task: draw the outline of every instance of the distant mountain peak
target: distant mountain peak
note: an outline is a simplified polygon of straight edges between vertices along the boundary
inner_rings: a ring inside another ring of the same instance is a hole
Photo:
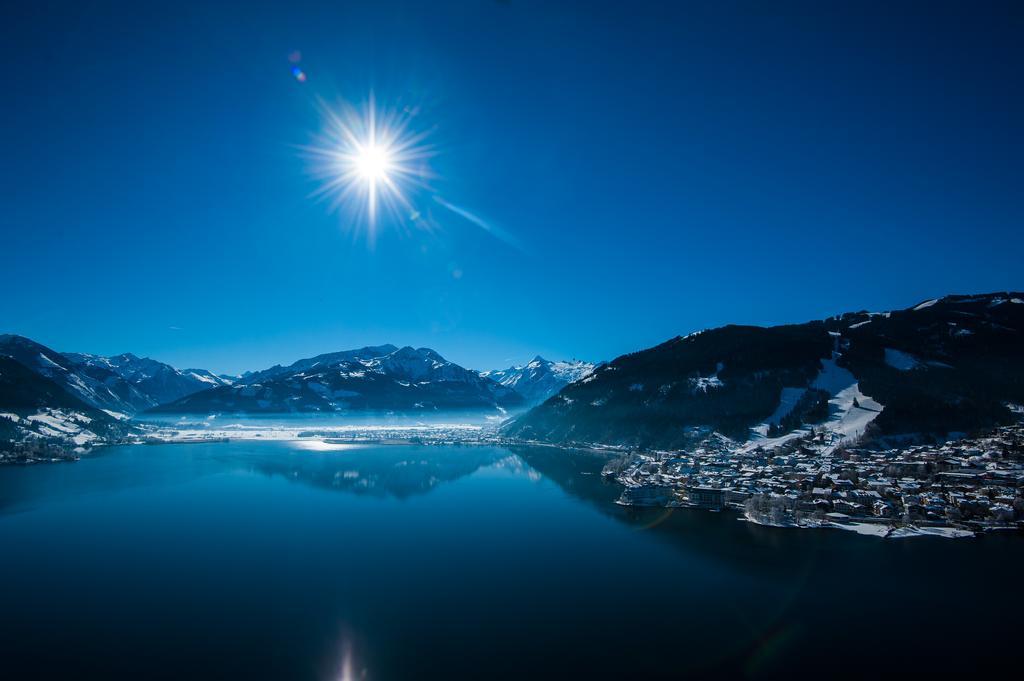
[[[118,355],[106,358],[112,361],[125,362],[136,362],[141,361],[139,357],[130,352],[126,352]],[[148,358],[142,358],[149,361],[155,361]]]
[[[594,370],[595,364],[576,360],[555,362],[547,360],[538,354],[531,361],[524,365],[515,365],[506,369],[485,371],[481,375],[514,390],[525,398],[528,404],[535,404],[541,402],[571,383],[585,377]]]

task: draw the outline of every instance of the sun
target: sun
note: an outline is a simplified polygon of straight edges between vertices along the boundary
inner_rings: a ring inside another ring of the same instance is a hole
[[[418,189],[425,189],[433,176],[427,163],[435,151],[425,141],[429,131],[415,131],[414,126],[417,109],[408,107],[398,110],[378,110],[372,96],[360,112],[349,104],[331,108],[319,101],[325,123],[323,132],[312,145],[301,147],[312,162],[312,172],[321,185],[312,195],[330,200],[332,209],[340,209],[355,224],[364,225],[372,238],[382,208],[400,221],[419,221],[420,212],[412,206],[411,197]]]
[[[369,145],[360,149],[354,161],[355,166],[362,178],[367,181],[374,181],[386,179],[388,170],[391,165],[391,154],[389,149],[378,145]]]

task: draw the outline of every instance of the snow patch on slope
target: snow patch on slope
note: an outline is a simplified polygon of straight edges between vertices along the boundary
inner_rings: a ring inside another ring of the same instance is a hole
[[[780,402],[774,413],[768,418],[766,424],[778,424],[790,413],[807,390],[806,388],[783,387],[781,393],[780,398]]]
[[[710,376],[693,378],[689,379],[691,390],[695,393],[699,391],[705,393],[710,389],[716,389],[724,387],[724,383],[719,377],[719,373],[724,369],[724,364],[718,361],[715,373]]]
[[[908,371],[916,368],[921,365],[920,360],[908,353],[898,350],[886,347],[884,351],[886,364],[900,371]]]
[[[859,438],[864,432],[866,428],[883,410],[883,405],[861,392],[857,381],[851,372],[839,366],[836,361],[840,356],[838,352],[833,352],[833,358],[822,361],[822,370],[812,386],[830,392],[830,418],[823,426],[826,430],[838,437],[832,444],[829,451],[843,442]]]
[[[32,435],[69,440],[79,446],[99,440],[98,435],[87,428],[92,421],[90,417],[78,412],[56,409],[46,409],[26,417],[22,422],[27,422],[34,432],[27,432],[26,435]]]
[[[829,392],[829,418],[816,428],[826,434],[825,443],[822,453],[830,453],[842,443],[855,440],[863,435],[867,427],[883,410],[883,405],[861,392],[858,382],[851,372],[836,363],[841,354],[835,350],[830,359],[821,360],[822,368],[810,387]],[[808,434],[809,429],[802,428],[772,439],[766,436],[771,420],[753,428],[751,437],[740,451],[747,452],[759,447],[771,449]],[[780,398],[780,405],[771,417],[780,419],[790,412],[804,389],[786,388]]]

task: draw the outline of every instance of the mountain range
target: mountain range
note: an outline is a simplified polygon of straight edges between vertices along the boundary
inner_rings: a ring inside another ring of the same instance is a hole
[[[241,413],[330,412],[353,410],[422,411],[519,408],[548,396],[594,367],[582,362],[549,362],[539,357],[526,365],[495,372],[478,372],[459,366],[430,349],[382,345],[329,353],[258,371],[250,371],[239,377],[219,375],[204,369],[176,369],[168,364],[129,353],[111,356],[56,351],[25,337],[5,334],[0,337],[0,357],[18,363],[25,371],[11,369],[6,393],[0,397],[0,411],[27,417],[25,400],[19,400],[15,379],[25,384],[23,393],[35,396],[29,408],[63,408],[64,420],[72,420],[70,412],[93,421],[124,418],[143,413]]]
[[[233,384],[194,394],[158,407],[153,411],[168,413],[244,412],[248,413],[331,412],[353,410],[398,411],[421,411],[506,408],[521,406],[525,399],[514,390],[447,360],[431,349],[382,345],[326,354],[246,375]]]
[[[6,334],[0,336],[0,355],[11,357],[36,373],[49,379],[90,406],[122,415],[130,415],[208,388],[229,383],[232,379],[199,369],[179,370],[167,364],[147,358],[139,358],[129,353],[111,357],[74,353],[60,353],[25,337]]]
[[[512,438],[558,443],[596,443],[659,448],[687,447],[712,432],[754,445],[817,428],[837,442],[867,435],[882,437],[963,432],[1012,421],[1024,402],[1024,293],[995,293],[970,296],[951,296],[925,301],[908,309],[884,313],[856,312],[808,323],[773,327],[727,326],[672,339],[653,348],[621,356],[505,425],[503,433]]]
[[[63,353],[79,372],[101,374],[113,373],[133,386],[144,397],[139,403],[131,405],[138,411],[169,402],[214,387],[229,385],[235,381],[234,377],[218,375],[204,369],[177,369],[169,365],[150,358],[140,358],[130,353],[108,357],[78,353]]]

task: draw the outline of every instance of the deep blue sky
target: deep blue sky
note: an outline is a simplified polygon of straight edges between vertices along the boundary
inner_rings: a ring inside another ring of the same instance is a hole
[[[765,324],[820,318],[844,310],[900,308],[940,294],[1024,288],[1024,91],[1024,18],[1014,5],[854,3],[536,3],[344,2],[227,5],[77,3],[64,7],[29,2],[4,11],[0,32],[4,71],[0,115],[0,331],[23,333],[60,350],[145,354],[177,364],[234,372],[367,343],[424,344],[467,366],[490,369],[534,355],[607,359],[693,330],[731,322]],[[322,129],[314,98],[363,102],[373,88],[379,107],[420,104],[416,126],[434,129],[433,192],[503,228],[524,246],[520,252],[420,195],[415,197],[443,228],[433,235],[383,220],[375,245],[343,228],[343,216],[308,198],[316,186],[297,148]],[[292,78],[288,54],[300,49],[307,82]]]

